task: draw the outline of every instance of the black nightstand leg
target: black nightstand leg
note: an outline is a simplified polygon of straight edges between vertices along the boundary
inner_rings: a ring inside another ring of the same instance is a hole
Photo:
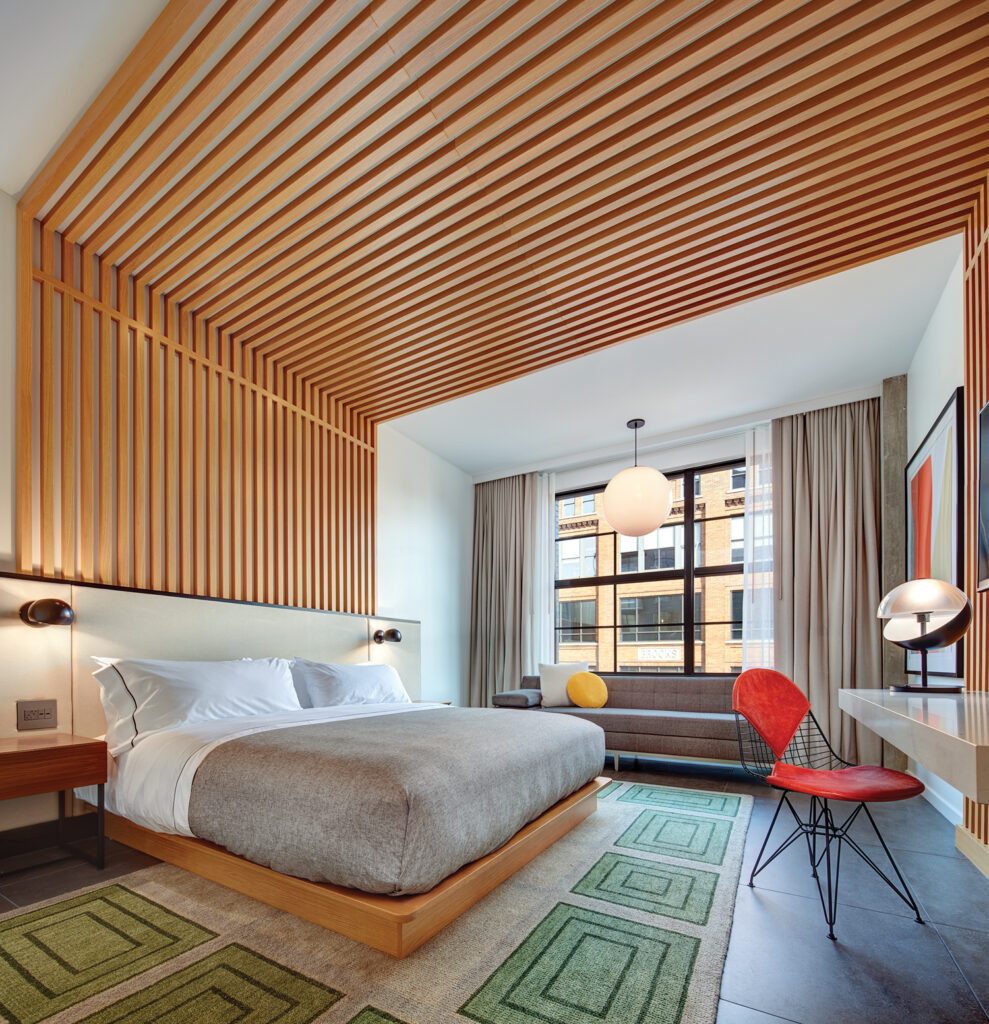
[[[65,835],[65,790],[60,790],[57,795],[58,799],[57,843],[59,847],[66,848]]]
[[[97,845],[96,866],[102,870],[105,866],[105,816],[104,785],[99,783],[98,787],[97,818]]]

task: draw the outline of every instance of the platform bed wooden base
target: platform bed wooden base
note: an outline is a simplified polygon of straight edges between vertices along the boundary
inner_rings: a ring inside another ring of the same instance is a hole
[[[535,819],[499,849],[459,870],[427,893],[404,896],[376,895],[286,875],[246,860],[204,840],[154,832],[115,815],[107,814],[107,835],[114,840],[401,959],[411,953],[596,810],[597,792],[610,781],[605,778],[597,778]]]

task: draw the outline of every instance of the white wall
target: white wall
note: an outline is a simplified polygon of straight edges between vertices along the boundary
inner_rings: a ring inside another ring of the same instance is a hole
[[[15,388],[15,302],[16,280],[15,270],[16,232],[16,202],[8,193],[0,191],[0,569],[9,570],[14,569],[14,472]]]
[[[707,465],[745,457],[745,431],[739,431],[688,444],[678,444],[645,451],[640,447],[638,464],[655,467],[666,474],[691,467]],[[618,472],[630,465],[632,449],[630,430],[628,452],[618,459],[597,462],[555,472],[555,490],[559,492],[606,483]]]
[[[964,383],[964,322],[962,258],[960,254],[916,351],[907,374],[907,446],[909,458],[919,445],[955,389]],[[925,797],[949,820],[956,824],[962,821],[963,799],[959,791],[911,760],[908,769],[926,784]]]
[[[377,461],[377,614],[421,620],[422,699],[446,699],[462,705],[467,701],[474,487],[470,476],[390,427],[378,428]]]
[[[908,370],[907,448],[909,457],[916,450],[955,389],[964,383],[964,322],[962,258],[961,254],[948,279],[941,297],[933,313]]]

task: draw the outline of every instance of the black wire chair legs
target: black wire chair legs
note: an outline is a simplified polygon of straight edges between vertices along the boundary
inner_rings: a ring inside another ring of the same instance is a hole
[[[789,792],[783,789],[775,812],[752,869],[748,883],[751,888],[757,876],[788,848],[802,836],[806,842],[811,872],[815,880],[830,939],[837,939],[834,930],[837,914],[842,851],[846,845],[861,858],[913,912],[917,923],[923,923],[920,911],[907,883],[865,803],[858,803],[843,821],[837,822],[828,800],[812,795],[807,818],[803,820],[791,801]],[[860,814],[864,812],[895,875],[895,882],[848,832]],[[763,859],[771,837],[784,805],[789,811],[796,825],[771,855]]]

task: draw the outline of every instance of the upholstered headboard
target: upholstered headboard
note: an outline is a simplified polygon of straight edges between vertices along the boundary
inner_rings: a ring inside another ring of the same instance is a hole
[[[0,735],[14,731],[14,700],[24,697],[52,696],[59,698],[59,730],[99,736],[106,730],[97,685],[92,677],[92,656],[166,658],[185,660],[209,660],[272,656],[352,663],[368,661],[393,663],[414,700],[421,694],[419,622],[123,590],[104,587],[24,579],[8,576],[0,578],[0,618],[6,650],[15,652],[23,672],[15,672],[12,685],[0,678],[0,700],[3,704]],[[17,613],[21,603],[41,597],[56,597],[69,601],[76,613],[75,625],[33,629],[21,623]],[[400,643],[374,644],[374,631],[397,626],[403,635]],[[27,665],[39,658],[44,666],[33,674]]]

